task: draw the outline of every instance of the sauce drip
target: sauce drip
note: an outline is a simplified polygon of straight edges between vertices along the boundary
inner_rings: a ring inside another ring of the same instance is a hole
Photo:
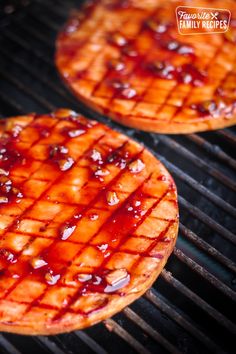
[[[9,264],[13,264],[17,262],[17,258],[15,253],[14,253],[8,249],[4,248],[1,248],[0,251],[0,268],[1,266],[1,265],[5,266]]]
[[[91,274],[79,274],[76,276],[77,280],[84,284],[81,290],[81,293],[88,292],[110,293],[114,293],[128,285],[130,281],[130,274],[124,269],[119,269],[110,271],[108,270],[99,271],[95,273]]]
[[[15,142],[15,137],[12,136],[12,138],[9,138],[7,142],[0,143],[0,204],[10,203],[8,202],[24,197],[20,189],[12,180],[10,175],[11,167],[18,166],[26,164],[26,159],[23,154],[14,148],[14,143],[11,146],[11,139]]]
[[[155,61],[157,62],[148,63],[147,66],[147,70],[151,72],[154,75],[160,78],[165,79],[172,79],[177,80],[178,83],[191,84],[194,86],[200,86],[204,83],[206,78],[206,74],[195,67],[194,65],[190,64],[185,64],[179,67],[175,67],[171,64],[167,62],[161,61]]]
[[[66,171],[72,167],[74,163],[74,160],[69,156],[68,152],[69,152],[67,148],[61,145],[55,145],[49,148],[49,157],[51,160],[53,162],[58,165],[61,171]]]

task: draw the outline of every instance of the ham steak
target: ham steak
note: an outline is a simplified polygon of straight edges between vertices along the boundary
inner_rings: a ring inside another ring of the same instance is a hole
[[[140,0],[97,0],[86,3],[80,11],[74,11],[57,39],[56,64],[64,81],[78,98],[94,109],[124,125],[148,131],[164,133],[188,133],[223,128],[235,124],[236,120],[236,5],[235,1],[204,0],[192,1]],[[230,29],[225,33],[182,35],[178,33],[175,10],[178,5],[217,8],[225,8],[231,11]]]
[[[87,327],[115,314],[144,293],[152,284],[160,273],[173,249],[177,237],[178,221],[177,193],[174,181],[161,163],[141,145],[127,137],[97,122],[88,120],[72,111],[63,109],[50,114],[39,115],[33,114],[1,120],[0,133],[0,330],[25,334],[54,334]]]

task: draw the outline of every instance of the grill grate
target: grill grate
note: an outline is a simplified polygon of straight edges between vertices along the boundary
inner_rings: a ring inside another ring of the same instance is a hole
[[[53,62],[54,44],[57,32],[65,20],[70,9],[81,2],[74,0],[34,0],[23,10],[11,15],[9,20],[4,19],[0,24],[0,116],[8,116],[32,111],[45,112],[53,110],[57,107],[66,107],[77,110],[110,126],[144,143],[167,167],[174,177],[177,183],[181,216],[180,233],[175,250],[159,279],[143,297],[115,317],[86,330],[50,337],[24,337],[5,333],[0,335],[0,353],[53,353],[57,354],[70,353],[120,353],[188,353],[234,353],[232,344],[236,331],[233,309],[236,297],[235,293],[236,277],[235,250],[236,238],[234,234],[236,213],[235,196],[236,185],[235,180],[236,161],[233,155],[236,144],[236,130],[233,128],[200,134],[193,134],[185,136],[173,136],[150,134],[123,127],[92,111],[79,102],[65,89],[57,75]]]

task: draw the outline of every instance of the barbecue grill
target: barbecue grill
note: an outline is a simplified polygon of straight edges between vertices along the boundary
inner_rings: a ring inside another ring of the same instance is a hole
[[[4,333],[0,334],[0,353],[20,354],[36,353],[53,353],[57,354],[74,353],[145,353],[234,353],[233,341],[236,330],[234,320],[236,276],[235,251],[236,238],[233,232],[235,230],[236,202],[235,194],[236,188],[235,174],[236,164],[234,157],[236,142],[236,128],[231,128],[212,132],[179,136],[171,136],[146,133],[123,127],[92,111],[73,97],[62,84],[54,65],[54,46],[56,35],[72,8],[79,5],[81,1],[71,0],[35,0],[28,1],[26,6],[0,16],[0,117],[22,114],[34,111],[38,113],[48,112],[61,107],[68,107],[100,121],[132,137],[145,145],[162,161],[172,174],[178,187],[180,211],[180,231],[176,247],[166,267],[151,289],[140,299],[113,318],[85,330],[49,337],[36,337],[20,336]]]

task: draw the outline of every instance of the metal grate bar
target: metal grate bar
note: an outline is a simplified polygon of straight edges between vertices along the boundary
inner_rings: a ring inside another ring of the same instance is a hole
[[[0,76],[13,85],[18,89],[23,92],[29,97],[40,104],[44,107],[50,110],[54,110],[56,107],[50,103],[45,99],[31,90],[27,87],[20,81],[12,76],[9,76],[7,73],[0,70]]]
[[[0,100],[7,104],[7,105],[11,107],[17,112],[19,112],[19,114],[24,114],[24,109],[16,102],[8,96],[6,95],[2,92],[0,92]]]
[[[40,18],[33,13],[31,13],[31,17],[37,20],[42,24],[47,26],[49,28],[57,32],[60,28],[61,27],[58,23],[54,22],[51,18],[48,18],[44,13],[43,17],[40,17]]]
[[[142,354],[151,354],[146,348],[133,337],[123,328],[117,323],[113,320],[111,319],[107,319],[109,320],[105,320],[104,323],[107,329],[111,332],[113,332],[123,339],[125,341],[139,353]]]
[[[160,295],[154,290],[149,290],[145,293],[145,297],[153,304],[157,307],[171,319],[172,319],[188,332],[193,336],[202,342],[209,349],[218,353],[223,353],[223,352],[219,346],[204,334],[197,326],[198,325],[193,325],[193,321],[187,318],[187,315],[184,316],[177,311],[174,306],[170,306],[160,298]]]
[[[10,107],[18,113],[16,114],[24,114],[22,115],[26,114],[26,112],[24,108],[18,104],[15,100],[11,99],[9,99],[9,97],[4,94],[3,95],[0,91],[0,100],[2,95],[2,97],[4,102]],[[83,107],[79,107],[81,112],[82,114]],[[58,107],[54,107],[53,109],[50,109],[50,111],[54,110]]]
[[[57,354],[67,354],[67,353],[58,347],[57,344],[50,340],[48,337],[44,336],[36,336],[38,337],[34,337],[34,340],[40,344],[42,346],[52,353]]]
[[[47,2],[42,2],[39,0],[35,0],[36,4],[37,2],[41,7],[41,5],[50,11],[52,11],[53,9],[54,14],[55,12],[57,16],[63,19],[65,18],[65,10],[62,10],[61,7],[56,6],[52,6],[52,4],[48,4]]]
[[[206,151],[225,163],[229,166],[235,169],[236,169],[236,160],[232,158],[227,154],[217,145],[213,145],[209,142],[204,139],[200,136],[196,134],[189,134],[191,135],[186,135],[185,138],[186,138],[193,142],[202,148]]]
[[[48,88],[53,90],[53,91],[64,99],[73,104],[78,103],[73,97],[68,96],[68,95],[64,89],[62,89],[53,83],[53,81],[48,80],[46,77],[38,75],[38,73],[32,69],[32,68],[25,64],[25,61],[23,60],[19,57],[14,57],[7,52],[4,48],[0,48],[0,53],[4,56],[9,60],[18,65],[22,68],[33,77],[47,86],[48,86]]]
[[[174,140],[168,137],[163,135],[159,135],[158,138],[162,143],[174,150],[181,155],[189,160],[196,166],[202,168],[204,172],[206,171],[207,173],[215,178],[219,181],[226,186],[230,188],[234,191],[236,191],[236,182],[217,169],[217,168],[213,167],[203,160],[184,147]]]
[[[187,212],[191,214],[194,216],[219,234],[220,235],[234,244],[236,244],[236,238],[234,234],[224,227],[222,226],[209,216],[196,207],[194,206],[182,197],[179,194],[178,199],[178,200],[181,206],[182,206],[189,211]]]
[[[74,4],[74,1],[70,0],[68,0],[68,2],[63,1],[65,0],[56,0],[56,2],[60,4],[60,6],[65,8],[68,6],[66,6],[69,2],[70,5]],[[83,1],[85,0],[81,0]]]
[[[53,44],[44,34],[40,33],[31,26],[23,22],[17,21],[17,19],[16,17],[17,25],[18,25],[25,30],[29,32],[29,34],[39,40],[46,45],[51,48],[55,48]],[[58,23],[53,22],[51,18],[49,19],[51,20],[47,20],[44,15],[40,17],[37,15],[35,15],[31,10],[30,14],[32,18],[40,24],[46,25],[49,29],[51,29],[56,32],[60,29],[61,25],[56,24]],[[53,11],[54,11],[56,7],[54,5],[53,7]],[[64,18],[65,16],[65,11],[63,16]],[[42,5],[45,5],[43,2]]]
[[[191,290],[183,284],[178,280],[172,276],[172,274],[164,269],[161,274],[162,278],[185,296],[187,297],[195,304],[210,315],[213,318],[221,325],[223,325],[226,329],[230,331],[234,334],[236,334],[236,325],[229,320],[223,315],[205,301]]]
[[[208,243],[206,242],[197,235],[182,224],[180,222],[179,229],[181,233],[181,234],[191,241],[210,255],[212,256],[222,264],[230,269],[234,272],[236,272],[236,264],[229,259]]]
[[[219,207],[234,217],[236,217],[236,208],[235,208],[227,202],[225,201],[202,185],[196,180],[180,169],[176,166],[174,165],[161,155],[157,153],[156,154],[156,155],[166,166],[170,171],[174,173],[177,177],[183,181],[188,185],[197,191],[217,206]]]
[[[0,335],[0,344],[5,351],[10,354],[21,354],[21,352],[12,345],[1,333]]]
[[[50,39],[41,33],[36,30],[35,29],[35,28],[31,26],[26,23],[21,21],[21,22],[18,21],[16,22],[18,26],[29,33],[31,36],[44,43],[46,46],[50,48],[54,48]],[[35,18],[39,19],[36,17],[35,17]]]
[[[4,37],[5,36],[8,40],[13,42],[15,43],[25,50],[26,50],[32,53],[46,64],[52,68],[54,68],[54,66],[50,59],[46,56],[44,55],[46,54],[37,49],[32,49],[30,45],[23,39],[8,29],[6,32],[6,30],[0,34]]]
[[[82,340],[89,348],[93,350],[93,352],[97,353],[98,354],[108,354],[100,345],[84,332],[82,331],[77,331],[73,333]]]
[[[235,147],[236,143],[236,135],[234,134],[230,131],[226,129],[222,130],[215,131],[216,134],[224,138],[231,144]]]
[[[76,4],[74,1],[68,0],[65,2],[64,0],[60,1],[61,0],[56,0],[52,3],[53,2],[48,3],[48,2],[46,3],[49,10],[53,11],[54,13],[57,12],[56,9],[60,10],[61,15],[65,18],[66,11],[70,10],[72,8],[78,8],[78,1]],[[86,0],[81,0],[83,1],[79,1],[79,3],[84,4],[82,3]],[[40,0],[36,0],[36,2],[40,3]],[[57,2],[56,6],[54,6],[55,4],[55,2]]]
[[[175,256],[180,260],[190,267],[193,271],[197,273],[205,279],[211,284],[231,299],[235,301],[236,301],[236,293],[226,285],[213,275],[210,273],[204,268],[197,263],[186,255],[179,249],[175,248],[174,251]]]
[[[52,42],[47,36],[43,34],[38,32],[34,27],[24,22],[20,21],[18,20],[20,19],[15,18],[15,21],[14,21],[18,26],[29,33],[29,35],[40,41],[48,47],[52,49],[54,48],[54,46]],[[31,17],[38,22],[42,24],[42,19],[37,16],[36,16],[33,14],[31,14]]]
[[[181,354],[179,350],[175,347],[166,339],[158,332],[155,330],[139,316],[133,311],[128,307],[123,310],[123,312],[128,319],[129,319],[137,325],[148,335],[163,346],[166,349],[170,352],[174,354]]]

